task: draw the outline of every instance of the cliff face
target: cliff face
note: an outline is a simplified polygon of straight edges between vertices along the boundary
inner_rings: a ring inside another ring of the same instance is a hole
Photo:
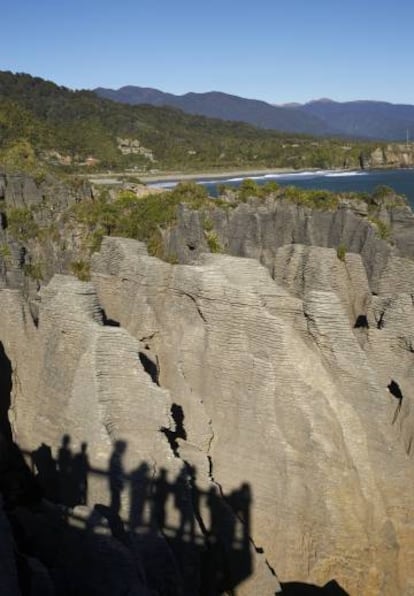
[[[17,277],[0,290],[0,432],[9,432],[24,452],[49,504],[32,507],[6,499],[10,492],[26,492],[2,481],[9,469],[0,462],[0,490],[5,496],[16,545],[7,527],[1,544],[7,564],[0,576],[15,590],[17,550],[23,558],[25,574],[40,583],[39,594],[59,593],[210,595],[231,592],[269,596],[294,581],[322,585],[334,580],[351,595],[410,595],[414,588],[411,516],[414,511],[412,452],[413,435],[414,265],[413,214],[401,201],[366,203],[355,200],[342,201],[336,210],[315,209],[272,198],[196,211],[182,205],[174,225],[163,233],[165,251],[183,264],[172,265],[149,255],[143,243],[108,236],[92,259],[89,283],[58,273],[39,291],[35,308],[24,296],[25,287]],[[20,190],[29,183],[7,180],[8,202],[12,186],[16,203],[25,205],[31,192]],[[206,254],[212,241],[228,254]],[[67,564],[76,559],[76,573]],[[32,188],[34,201],[43,202]]]
[[[414,148],[412,144],[395,143],[393,144],[389,144],[382,148],[378,148],[370,154],[368,160],[365,160],[365,165],[373,168],[384,167],[394,168],[405,167],[413,167],[414,163]]]
[[[146,254],[144,246],[132,240],[107,238],[93,261],[92,283],[83,283],[57,275],[42,293],[37,328],[17,290],[1,290],[0,338],[14,370],[10,417],[15,438],[25,450],[35,451],[44,443],[56,459],[63,448],[78,452],[82,441],[87,441],[91,467],[95,470],[88,482],[88,504],[113,505],[114,487],[107,472],[121,441],[126,445],[117,454],[130,481],[118,491],[120,516],[141,536],[141,555],[133,560],[151,577],[151,571],[142,549],[151,543],[159,561],[167,543],[171,553],[169,572],[188,594],[198,593],[204,568],[199,552],[216,552],[208,564],[225,559],[238,594],[273,594],[279,587],[269,565],[284,583],[294,580],[322,585],[334,578],[350,594],[409,594],[413,584],[411,519],[414,502],[409,486],[412,478],[412,346],[414,311],[411,295],[394,287],[373,297],[361,256],[349,253],[342,262],[332,248],[289,245],[275,250],[272,262],[273,279],[257,260],[221,255],[201,255],[196,264],[172,266]],[[159,492],[160,478],[169,479],[162,517],[151,529],[151,494]],[[218,538],[213,534],[218,520],[214,500],[221,502],[220,526],[228,529]],[[144,490],[138,514],[133,508],[144,481],[153,488]],[[187,523],[191,527],[192,549],[184,538]],[[77,508],[79,518],[85,519],[84,509]],[[220,556],[211,546],[221,544]],[[70,446],[61,439],[70,434]]]
[[[212,223],[220,250],[229,254],[257,259],[272,272],[275,256],[279,248],[287,245],[302,244],[336,249],[341,245],[346,252],[360,254],[366,271],[372,292],[379,293],[386,277],[397,277],[401,274],[398,257],[414,257],[414,217],[409,206],[402,204],[388,207],[380,201],[372,213],[363,201],[342,199],[337,210],[320,210],[295,204],[288,200],[269,198],[265,201],[253,200],[228,209],[218,208],[210,210],[207,214],[193,211],[182,205],[176,225],[165,232],[164,241],[167,254],[176,256],[179,262],[189,263],[200,254],[209,250],[208,234],[205,230],[205,219]],[[403,262],[408,271],[399,278],[407,292],[412,289],[411,261]]]

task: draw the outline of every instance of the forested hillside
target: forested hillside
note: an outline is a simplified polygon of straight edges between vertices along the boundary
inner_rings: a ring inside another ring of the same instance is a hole
[[[150,170],[163,171],[176,169],[191,171],[206,169],[282,167],[301,168],[357,167],[361,152],[369,153],[379,144],[352,143],[339,139],[324,139],[292,135],[259,129],[239,122],[230,122],[185,114],[177,109],[145,105],[129,106],[98,98],[95,94],[89,91],[73,91],[36,77],[8,72],[0,72],[0,162],[11,168],[31,170],[40,163],[70,171],[86,168],[146,171]]]

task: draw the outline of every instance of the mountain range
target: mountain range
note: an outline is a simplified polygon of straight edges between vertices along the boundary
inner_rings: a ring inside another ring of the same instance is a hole
[[[136,86],[125,86],[116,90],[99,87],[94,90],[98,96],[118,102],[135,105],[144,104],[175,107],[187,113],[200,115],[228,120],[245,122],[261,128],[278,130],[283,132],[308,134],[322,136],[337,136],[394,141],[403,140],[414,137],[414,106],[377,101],[363,100],[344,102],[338,102],[327,99],[321,99],[302,104],[273,105],[256,99],[250,99],[215,91],[203,93],[187,93],[183,95],[176,95],[155,89]]]

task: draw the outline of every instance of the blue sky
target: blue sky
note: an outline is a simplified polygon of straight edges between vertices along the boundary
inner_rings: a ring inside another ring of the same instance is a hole
[[[128,84],[153,87],[174,93],[216,90],[278,103],[328,97],[341,101],[364,98],[414,104],[414,78],[412,74],[414,51],[414,2],[407,0],[392,3],[384,0],[238,0],[120,0],[116,1],[100,0],[1,0],[2,32],[0,39],[0,69],[28,73],[50,79],[72,88],[117,87]]]

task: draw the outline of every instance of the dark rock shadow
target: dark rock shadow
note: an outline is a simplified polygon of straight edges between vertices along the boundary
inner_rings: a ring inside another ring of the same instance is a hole
[[[74,596],[78,594],[121,596],[128,593],[157,594],[161,596],[214,596],[226,593],[235,595],[237,587],[252,573],[252,545],[249,538],[251,497],[249,484],[225,496],[216,486],[209,490],[201,490],[197,483],[197,470],[185,463],[176,478],[171,478],[168,471],[143,461],[130,473],[126,473],[124,461],[127,445],[125,441],[115,441],[107,470],[93,468],[90,464],[86,443],[73,455],[70,435],[64,435],[55,460],[49,446],[43,443],[31,455],[33,474],[28,474],[43,486],[45,496],[54,498],[55,504],[47,500],[31,499],[23,507],[20,502],[10,512],[16,544],[24,562],[20,565],[27,583],[27,559],[35,558],[48,574],[57,596]],[[90,500],[87,493],[92,475],[101,478],[107,486],[107,503],[90,503],[88,508],[73,508]],[[121,519],[123,498],[129,502],[129,513]],[[184,437],[183,416],[178,418],[178,433]]]
[[[336,580],[330,580],[325,586],[321,587],[312,584],[308,584],[300,582],[289,582],[281,584],[283,596],[285,595],[290,596],[349,596],[347,592],[338,584]]]

